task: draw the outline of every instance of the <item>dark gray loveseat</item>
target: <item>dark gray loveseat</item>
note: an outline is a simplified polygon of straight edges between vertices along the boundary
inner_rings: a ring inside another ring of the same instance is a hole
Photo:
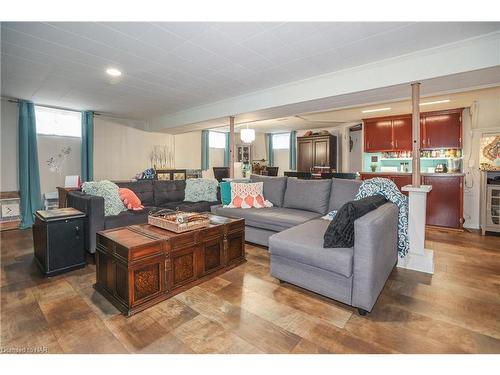
[[[111,216],[104,216],[104,198],[79,192],[70,192],[68,195],[68,206],[75,208],[86,213],[86,218],[85,249],[91,253],[95,253],[96,239],[96,233],[102,230],[115,228],[130,225],[147,223],[147,217],[149,212],[165,208],[172,209],[178,209],[183,211],[200,212],[205,212],[210,211],[211,206],[219,204],[221,201],[214,201],[188,202],[184,201],[186,181],[182,180],[168,181],[150,180],[142,180],[130,182],[118,182],[117,185],[123,188],[128,188],[135,192],[143,204],[144,209],[139,211],[123,211],[119,215]]]
[[[387,203],[355,221],[355,245],[351,248],[323,248],[323,236],[330,222],[320,218],[331,210],[338,210],[344,203],[353,200],[362,181],[337,179],[327,180],[299,180],[295,178],[279,177],[267,177],[252,175],[252,181],[262,181],[264,185],[264,196],[273,203],[275,207],[256,209],[240,209],[212,206],[212,212],[224,216],[245,218],[245,235],[247,241],[269,247],[271,258],[271,274],[281,281],[285,281],[356,307],[363,314],[367,311],[371,311],[390,273],[397,261],[397,239],[398,207],[391,203]]]

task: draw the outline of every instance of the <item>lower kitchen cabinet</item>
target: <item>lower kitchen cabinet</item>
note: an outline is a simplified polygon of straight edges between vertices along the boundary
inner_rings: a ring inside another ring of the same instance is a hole
[[[432,190],[427,197],[426,220],[427,225],[461,229],[464,221],[463,216],[463,176],[456,176],[436,175],[434,176],[422,176],[422,184],[432,186]],[[393,181],[400,191],[403,186],[411,184],[412,179],[411,175],[399,175],[387,173],[367,174],[361,173],[360,175],[362,180],[378,177],[388,178]],[[408,195],[406,191],[402,193]]]
[[[461,229],[463,224],[463,177],[459,176],[422,176],[423,184],[433,186],[427,197],[426,225],[440,226]]]

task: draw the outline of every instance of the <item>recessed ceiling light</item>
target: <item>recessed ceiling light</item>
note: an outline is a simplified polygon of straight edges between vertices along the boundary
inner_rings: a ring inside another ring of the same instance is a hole
[[[392,109],[389,107],[385,107],[383,108],[371,109],[367,110],[363,110],[362,113],[368,113],[375,112],[386,111]]]
[[[108,68],[107,70],[106,68],[106,73],[111,76],[116,77],[118,77],[122,75],[122,72],[119,70],[115,68]]]
[[[436,101],[426,102],[420,103],[421,106],[430,105],[434,104],[447,103],[451,101],[450,99],[443,99],[445,100],[440,100]]]

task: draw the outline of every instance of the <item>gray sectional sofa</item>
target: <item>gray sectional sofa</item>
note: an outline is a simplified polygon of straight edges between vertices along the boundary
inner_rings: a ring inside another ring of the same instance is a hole
[[[320,217],[332,210],[337,210],[345,203],[354,198],[362,181],[341,179],[321,180],[302,180],[284,177],[268,177],[251,175],[252,182],[263,181],[265,198],[271,201],[274,206],[269,208],[249,209],[225,208],[219,205],[211,207],[212,212],[223,216],[245,218],[245,235],[247,241],[268,247],[271,255],[271,275],[281,281],[285,281],[358,308],[361,315],[371,311],[389,275],[397,261],[397,241],[398,207],[392,203],[387,203],[355,221],[355,242],[353,248],[323,248],[323,236],[330,222]]]

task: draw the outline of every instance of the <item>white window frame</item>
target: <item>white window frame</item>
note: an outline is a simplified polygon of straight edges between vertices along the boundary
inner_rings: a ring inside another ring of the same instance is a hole
[[[81,112],[58,109],[35,105],[36,131],[38,135],[77,138],[82,138],[81,116]]]
[[[282,150],[289,149],[290,147],[290,133],[277,133],[272,135],[273,139],[273,150]]]
[[[226,145],[226,133],[214,131],[209,131],[209,148],[220,149],[225,149]]]

